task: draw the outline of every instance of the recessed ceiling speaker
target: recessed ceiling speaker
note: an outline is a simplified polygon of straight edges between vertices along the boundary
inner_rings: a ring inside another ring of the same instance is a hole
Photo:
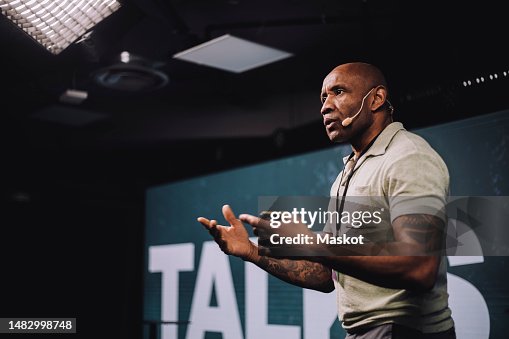
[[[120,62],[115,64],[98,70],[93,73],[93,77],[96,83],[101,86],[110,89],[127,92],[145,92],[157,90],[165,86],[169,80],[166,74],[156,69],[155,64],[141,57],[132,55],[127,52],[121,52]]]

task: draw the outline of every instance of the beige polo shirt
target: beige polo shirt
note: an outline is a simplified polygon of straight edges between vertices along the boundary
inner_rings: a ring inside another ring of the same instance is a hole
[[[388,223],[376,227],[384,228],[369,234],[392,234],[391,222],[400,215],[420,213],[437,215],[445,220],[444,209],[449,187],[449,174],[445,164],[441,158],[424,139],[413,133],[406,131],[401,123],[395,121],[385,128],[365,154],[358,159],[348,185],[347,197],[355,196],[364,197],[378,209],[386,211]],[[441,260],[436,284],[433,289],[427,292],[418,292],[399,289],[391,289],[377,286],[338,272],[334,274],[337,294],[338,316],[344,328],[350,330],[390,323],[396,323],[414,328],[426,333],[445,331],[453,326],[448,300],[445,260]],[[346,178],[341,171],[331,189],[331,197],[341,197],[344,192]],[[335,227],[328,224],[323,231],[337,234]],[[350,231],[341,225],[340,234]],[[344,157],[345,164],[349,157]]]

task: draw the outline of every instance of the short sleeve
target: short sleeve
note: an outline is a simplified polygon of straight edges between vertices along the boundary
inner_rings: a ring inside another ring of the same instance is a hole
[[[447,168],[440,156],[430,148],[429,152],[421,151],[414,151],[398,158],[387,169],[387,178],[384,189],[387,194],[389,201],[391,222],[398,217],[402,215],[413,214],[424,214],[435,215],[445,221],[445,205],[448,194],[449,180],[449,176]]]

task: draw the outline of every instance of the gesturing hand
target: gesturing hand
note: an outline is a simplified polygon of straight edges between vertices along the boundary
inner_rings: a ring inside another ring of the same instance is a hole
[[[314,238],[315,234],[303,223],[298,220],[282,223],[277,228],[270,226],[270,219],[262,218],[247,214],[241,214],[239,217],[241,221],[252,226],[254,231],[255,235],[259,236],[258,244],[259,254],[267,256],[281,258],[291,258],[311,255],[316,247],[311,247],[315,242]],[[289,244],[287,241],[294,238],[301,239],[306,239],[305,244],[299,243],[293,243]]]
[[[266,219],[247,214],[242,214],[238,217],[242,222],[246,223],[252,226],[255,235],[260,236],[266,238],[273,234],[278,234],[279,236],[290,237],[302,234],[312,236],[315,234],[307,227],[307,225],[299,221],[297,222],[282,223],[281,225],[276,228],[270,226],[270,221]]]
[[[223,216],[230,225],[229,227],[227,226],[218,225],[216,220],[210,220],[201,216],[197,219],[209,232],[224,253],[236,256],[244,259],[248,259],[257,253],[257,247],[249,240],[249,236],[247,230],[239,219],[237,219],[230,206],[225,204],[222,209]]]

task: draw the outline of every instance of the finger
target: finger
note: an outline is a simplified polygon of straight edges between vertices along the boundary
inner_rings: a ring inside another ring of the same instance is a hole
[[[226,220],[230,223],[230,225],[234,227],[239,225],[239,220],[235,215],[233,211],[229,205],[224,205],[222,209],[223,215]]]
[[[252,215],[246,214],[240,214],[239,219],[243,222],[247,223],[254,227],[262,229],[266,229],[270,227],[268,221]]]
[[[198,217],[197,220],[199,222],[207,229],[210,229],[210,220],[206,218],[202,217]]]
[[[254,235],[263,239],[268,239],[273,232],[272,233],[272,228],[264,228],[252,227],[253,233]]]
[[[215,238],[218,232],[217,227],[217,221],[215,220],[210,220],[206,218],[202,217],[198,217],[197,220],[199,222],[206,228],[211,236]]]
[[[219,228],[215,227],[212,230],[215,232],[214,237],[215,242],[217,243],[223,252],[224,252],[227,246],[227,244],[223,237],[222,236]]]
[[[219,231],[217,227],[217,221],[213,219],[214,220],[210,220],[209,225],[209,231],[210,235],[216,238],[219,233]]]

